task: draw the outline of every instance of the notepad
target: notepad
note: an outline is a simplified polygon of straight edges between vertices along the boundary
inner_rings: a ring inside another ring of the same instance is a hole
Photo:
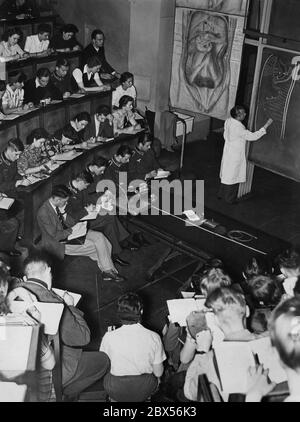
[[[177,323],[181,326],[186,326],[186,319],[189,314],[194,311],[201,311],[204,307],[205,302],[206,298],[196,299],[191,298],[187,299],[177,299],[167,300],[167,304],[169,312],[169,318],[173,323]]]
[[[1,197],[0,202],[0,209],[4,209],[7,210],[11,207],[15,200],[12,198],[5,197]]]
[[[162,170],[158,170],[156,176],[155,175],[154,179],[167,178],[170,174],[170,172],[168,171]]]
[[[72,160],[81,154],[81,152],[72,151],[68,151],[61,154],[56,154],[55,156],[55,160],[60,161],[68,161]]]
[[[7,371],[14,371],[22,373],[22,372],[26,371],[31,341],[33,326],[6,326],[6,335],[4,340],[0,340],[0,372]]]
[[[86,95],[82,93],[83,94],[77,93],[75,93],[69,96],[71,97],[68,98],[80,98]]]
[[[27,386],[22,384],[23,385],[19,385],[13,382],[0,382],[0,402],[24,402],[27,390]]]
[[[226,393],[245,393],[247,388],[247,372],[249,367],[256,365],[254,354],[257,354],[260,362],[264,367],[265,369],[269,369],[269,377],[272,382],[279,383],[283,382],[287,380],[286,374],[280,364],[279,359],[271,345],[270,337],[263,338],[247,342],[229,341],[222,342],[215,346],[214,350],[222,387],[222,391]]]
[[[68,236],[68,240],[76,239],[86,235],[87,229],[87,222],[85,221],[75,224],[72,228],[72,233]]]
[[[87,212],[89,213],[83,217],[82,217],[80,221],[93,220],[95,220],[97,218],[98,214],[98,210],[97,209],[94,211]]]
[[[184,212],[183,210],[183,214],[185,214],[188,219],[193,222],[200,221],[200,217],[192,210],[185,210]]]
[[[76,306],[83,295],[76,293],[68,291],[67,292],[67,293],[73,297],[74,301],[74,306]],[[58,295],[63,298],[64,294],[66,293],[66,290],[56,288],[52,288],[53,291]]]

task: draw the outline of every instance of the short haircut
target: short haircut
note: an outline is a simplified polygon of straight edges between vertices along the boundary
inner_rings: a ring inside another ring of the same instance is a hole
[[[57,197],[63,199],[64,199],[72,195],[71,191],[66,187],[68,186],[62,185],[54,185],[52,189],[51,197]]]
[[[84,111],[85,112],[81,112],[74,116],[72,120],[75,121],[75,120],[80,121],[84,121],[91,122],[91,118],[89,113]]]
[[[109,107],[106,105],[99,105],[96,110],[96,114],[104,114],[102,115],[106,116],[111,113],[110,107]]]
[[[66,57],[60,57],[56,62],[56,67],[67,66],[65,67],[70,67],[70,63],[67,59]]]
[[[103,39],[104,38],[104,34],[103,31],[100,30],[100,29],[97,29],[93,30],[91,34],[91,38],[92,40],[97,38],[95,37],[98,35],[103,35]]]
[[[43,128],[39,128],[35,129],[27,136],[26,140],[28,145],[30,145],[33,143],[34,139],[38,139],[45,138],[45,139],[49,138],[49,133]]]
[[[50,70],[47,68],[41,68],[37,70],[36,76],[39,78],[46,77],[50,77]]]
[[[23,36],[23,35],[22,31],[19,28],[13,27],[8,29],[3,33],[2,38],[2,40],[7,42],[9,38],[10,37],[16,34],[20,36],[20,40]]]
[[[140,143],[144,145],[148,142],[152,143],[153,141],[153,135],[149,132],[142,132],[138,137],[138,144],[140,144]]]
[[[18,83],[23,83],[25,82],[27,78],[25,74],[20,70],[15,70],[17,71],[12,71],[8,73],[8,82],[9,84]]]
[[[37,29],[37,33],[41,33],[39,34],[45,33],[49,33],[50,35],[51,31],[51,27],[50,25],[45,23],[42,23],[38,25]]]
[[[120,82],[121,84],[125,82],[129,79],[132,78],[133,80],[134,76],[132,73],[128,72],[125,72],[121,74],[120,78]]]
[[[72,24],[66,24],[62,27],[61,32],[64,33],[62,32],[67,33],[69,32],[70,34],[71,32],[75,34],[79,32],[79,31],[76,25]]]
[[[23,265],[24,273],[28,278],[28,276],[32,270],[32,266],[34,266],[39,265],[41,269],[42,268],[48,266],[51,268],[52,263],[50,258],[46,251],[40,250],[34,250],[36,251],[30,253],[26,259],[25,258]]]
[[[280,303],[272,312],[269,322],[269,331],[271,340],[273,345],[277,350],[281,360],[288,368],[299,371],[300,367],[300,297],[295,297]]]
[[[227,287],[231,286],[232,282],[230,277],[220,268],[212,268],[205,274],[204,274],[200,282],[200,286],[202,294],[204,294],[208,296],[215,290],[222,287]]]
[[[132,324],[137,322],[140,320],[143,308],[143,304],[141,299],[138,294],[129,292],[119,297],[118,302],[118,315],[122,323]]]
[[[119,156],[124,157],[126,155],[132,155],[132,151],[130,147],[127,145],[121,145],[116,152],[116,155]]]
[[[2,92],[6,90],[6,81],[4,80],[0,80],[0,91]]]
[[[108,165],[108,160],[105,158],[101,156],[99,156],[93,161],[88,165],[100,167],[105,167],[103,166],[107,167]]]
[[[102,66],[102,62],[100,58],[98,56],[94,55],[89,57],[88,56],[86,63],[89,68],[92,68],[98,66]]]
[[[93,182],[93,178],[92,177],[88,172],[84,171],[82,171],[74,177],[73,176],[72,180],[79,180],[84,181],[84,182],[89,184]]]
[[[125,106],[128,102],[130,102],[134,103],[134,99],[130,96],[126,95],[124,95],[120,98],[119,103],[119,107],[120,109]]]
[[[12,147],[18,151],[24,152],[24,145],[22,141],[18,138],[12,138],[8,140],[7,147]]]
[[[241,105],[237,105],[235,106],[230,110],[230,114],[232,118],[237,118],[239,115],[241,111],[246,111],[244,106]]]
[[[264,257],[258,256],[256,257],[252,257],[248,262],[244,270],[244,275],[246,279],[247,279],[254,276],[261,275],[267,275],[272,273],[272,268],[271,261]]]
[[[245,298],[243,294],[238,292],[233,288],[227,287],[223,287],[215,290],[209,295],[204,305],[208,308],[212,308],[215,314],[217,315],[227,311],[232,311],[241,318],[246,317],[246,302]]]
[[[9,272],[10,271],[6,271],[5,267],[0,267],[0,315],[6,315],[10,312],[7,303],[6,299],[10,281],[11,279]]]
[[[277,305],[281,298],[283,292],[278,282],[273,278],[269,276],[263,275],[258,275],[250,278],[247,281],[248,290],[253,300],[257,305],[272,306]]]
[[[300,268],[300,255],[296,249],[294,248],[288,248],[280,254],[278,256],[276,260],[277,260],[279,266],[285,268],[295,270],[299,268]]]

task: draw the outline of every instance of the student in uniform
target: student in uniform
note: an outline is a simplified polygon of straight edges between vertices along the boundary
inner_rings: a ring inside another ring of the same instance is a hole
[[[51,74],[50,79],[52,83],[57,89],[57,96],[53,99],[65,99],[69,98],[73,91],[71,79],[71,75],[69,71],[70,69],[70,64],[68,60],[64,57],[57,59],[55,70]]]

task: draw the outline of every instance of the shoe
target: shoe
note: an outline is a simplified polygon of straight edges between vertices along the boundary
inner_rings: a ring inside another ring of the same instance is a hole
[[[129,262],[122,259],[118,256],[116,256],[116,255],[112,257],[113,262],[120,265],[121,266],[129,266],[130,264]]]
[[[134,241],[140,244],[140,246],[149,246],[151,244],[144,236],[141,232],[136,232],[138,233],[135,233],[132,237]]]
[[[132,242],[128,241],[126,244],[126,245],[123,246],[125,250],[126,249],[131,251],[135,251],[139,250],[140,246],[139,244]]]
[[[118,283],[126,281],[126,278],[120,275],[119,274],[112,271],[108,271],[106,272],[102,272],[102,277],[104,281],[110,281]]]
[[[8,255],[12,257],[17,257],[22,255],[21,251],[20,251],[16,249],[12,249],[12,250],[8,252]]]

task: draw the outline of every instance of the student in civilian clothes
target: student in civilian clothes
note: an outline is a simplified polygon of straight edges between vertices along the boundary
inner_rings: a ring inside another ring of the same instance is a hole
[[[117,312],[121,322],[121,327],[106,333],[103,338],[100,346],[100,350],[108,355],[111,363],[110,373],[107,374],[104,379],[104,387],[110,398],[116,401],[131,402],[141,402],[145,401],[156,391],[159,384],[159,379],[163,374],[164,368],[163,363],[166,358],[162,343],[158,334],[145,328],[141,323],[143,312],[143,305],[140,297],[134,293],[126,293],[118,299],[118,308]]]
[[[133,74],[129,72],[125,72],[121,74],[120,79],[120,85],[113,91],[112,96],[112,105],[113,109],[118,109],[119,107],[119,101],[122,96],[127,95],[133,98],[134,102],[134,106],[136,106],[136,97],[137,95],[135,86],[133,84]]]
[[[96,55],[99,59],[101,63],[101,72],[100,77],[105,80],[109,80],[115,77],[120,79],[120,75],[107,61],[105,55],[105,51],[104,44],[105,38],[104,33],[99,29],[97,29],[91,32],[91,42],[82,52],[82,68],[86,65],[89,58]]]
[[[20,59],[21,58],[27,58],[29,55],[22,50],[18,43],[22,37],[22,31],[17,28],[10,28],[6,30],[2,36],[2,40],[3,40],[0,44],[0,62],[7,62]]]
[[[67,146],[68,144],[71,149],[75,145],[83,144],[85,141],[85,130],[87,125],[91,122],[91,118],[89,112],[81,112],[74,116],[73,119],[62,129],[58,130],[55,134],[55,138],[59,139],[63,143]]]
[[[134,111],[133,113],[134,100],[132,97],[125,95],[119,99],[119,108],[113,112],[113,119],[114,131],[115,137],[122,133],[132,133],[141,128],[140,124],[135,120]]]
[[[48,55],[52,53],[52,49],[49,46],[49,39],[51,32],[51,26],[48,24],[42,23],[37,26],[37,34],[33,35],[27,36],[24,49],[26,53],[27,53],[32,57],[43,57]]]
[[[137,145],[134,149],[128,165],[128,173],[129,181],[134,180],[140,179],[145,180],[150,179],[156,176],[157,171],[161,169],[160,165],[156,159],[155,155],[151,147],[153,142],[153,136],[149,133],[145,132],[139,136]]]
[[[57,88],[54,86],[50,80],[50,73],[49,69],[45,68],[40,68],[37,72],[35,78],[30,79],[25,83],[24,90],[24,103],[32,107],[32,105],[38,105],[42,102],[49,103],[59,95]]]
[[[62,303],[64,308],[59,325],[59,331],[61,346],[62,382],[64,396],[66,401],[73,400],[85,389],[101,379],[109,371],[109,359],[104,353],[96,351],[83,351],[83,347],[87,345],[90,341],[90,330],[84,318],[83,312],[74,306],[74,300],[72,296],[66,292],[62,298],[55,293],[52,289],[53,280],[52,269],[47,257],[41,253],[36,253],[28,256],[24,263],[24,267],[25,281],[19,284],[14,295],[21,298],[25,296],[24,292],[31,295],[39,302],[56,303]]]
[[[96,139],[97,142],[105,141],[108,138],[114,138],[113,125],[113,118],[109,107],[105,105],[101,105],[97,107],[95,115],[92,118],[91,125],[89,125],[88,134],[88,138],[92,137]]]
[[[19,111],[25,110],[29,108],[29,107],[26,103],[23,107],[24,95],[24,89],[23,89],[26,78],[25,74],[22,71],[18,70],[16,71],[9,72],[8,77],[8,82],[6,86],[6,91],[2,98],[2,104],[3,110],[5,114],[10,114]]]
[[[65,52],[78,51],[82,48],[80,44],[77,40],[75,34],[79,32],[77,27],[73,24],[67,24],[62,27],[60,33],[53,37],[50,41],[50,48],[58,52]]]
[[[86,216],[90,211],[94,211],[101,195],[94,196],[90,196],[87,188],[93,179],[88,173],[82,172],[71,180],[67,186],[72,194],[69,199],[66,209],[67,213],[76,221],[80,221],[80,219]],[[89,221],[89,228],[104,233],[104,234],[112,244],[112,256],[113,262],[123,266],[130,265],[127,261],[123,260],[119,255],[121,253],[122,249],[121,245],[123,241],[129,237],[129,234],[125,229],[116,215],[108,213],[101,213],[93,220]]]
[[[96,158],[90,163],[86,166],[85,171],[93,178],[93,182],[90,184],[89,188],[89,192],[92,192],[92,190],[96,191],[96,186],[98,182],[99,181],[103,179],[103,176],[108,165],[108,160],[101,156],[99,156]]]
[[[87,59],[87,62],[83,69],[83,71],[79,68],[74,69],[72,73],[73,79],[74,90],[79,90],[79,92],[85,92],[96,88],[100,91],[105,91],[110,89],[110,85],[104,85],[100,78],[99,73],[102,64],[100,60],[97,56],[92,56]]]
[[[113,263],[111,257],[112,245],[102,233],[91,230],[88,230],[83,244],[72,244],[66,243],[68,236],[73,233],[73,228],[76,222],[65,210],[69,199],[72,194],[66,186],[62,185],[57,185],[53,187],[51,196],[39,209],[37,215],[37,221],[42,234],[41,246],[48,252],[60,259],[64,259],[64,255],[81,256],[86,256],[96,262],[102,274],[102,279],[106,281],[118,282],[122,282],[126,279],[119,274]]]
[[[71,79],[71,75],[69,71],[70,67],[69,61],[64,57],[57,59],[55,70],[51,74],[50,79],[52,83],[57,89],[57,97],[54,97],[54,99],[65,99],[69,98],[73,91],[72,86]]]
[[[41,128],[37,128],[30,133],[27,138],[27,143],[17,162],[18,171],[20,175],[25,176],[46,171],[50,171],[52,163],[47,154],[44,147],[45,142],[49,135],[45,129]]]

